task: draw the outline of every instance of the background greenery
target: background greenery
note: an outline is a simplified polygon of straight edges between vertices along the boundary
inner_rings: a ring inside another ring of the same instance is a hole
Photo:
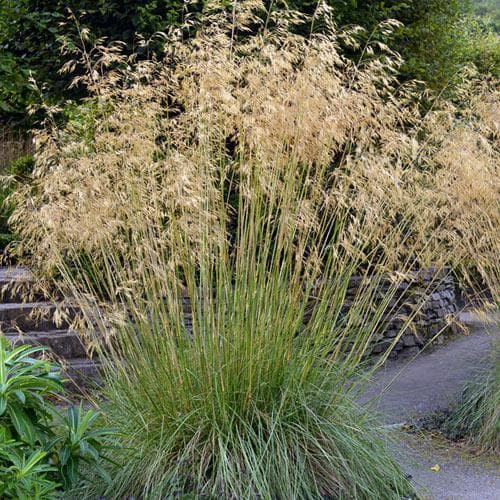
[[[456,81],[464,65],[475,61],[483,73],[492,70],[498,72],[500,51],[498,42],[499,14],[495,0],[474,1],[476,15],[473,15],[471,0],[452,0],[445,2],[438,0],[365,0],[327,0],[335,11],[336,20],[340,25],[354,24],[366,27],[368,37],[380,21],[393,17],[405,25],[396,35],[383,41],[402,54],[406,62],[402,70],[402,78],[421,78],[439,91]],[[57,73],[65,61],[59,50],[64,41],[77,35],[74,22],[68,22],[68,3],[61,0],[0,0],[0,120],[32,123],[33,118],[27,119],[26,110],[40,99],[30,85],[30,75],[45,88],[45,97],[54,102],[81,97],[82,91],[77,88],[68,90],[69,76]],[[71,3],[71,9],[94,36],[124,41],[132,51],[139,33],[146,37],[183,21],[186,17],[202,10],[207,0],[188,2],[181,0],[78,0]],[[291,0],[291,7],[310,13],[317,7],[317,0]],[[269,8],[280,9],[280,1],[268,0]]]
[[[487,21],[481,21],[477,16],[487,16],[496,11],[494,6],[474,12],[471,0],[451,0],[444,2],[440,0],[385,0],[328,0],[336,11],[337,20],[340,25],[351,24],[362,25],[367,31],[369,37],[380,21],[390,18],[398,19],[404,25],[394,37],[383,40],[402,55],[405,61],[401,75],[403,79],[417,78],[423,80],[435,89],[440,90],[457,82],[461,68],[471,62],[479,62],[482,70],[486,72],[494,66],[488,57],[488,65],[478,52],[478,45],[485,45],[483,39],[489,35],[490,29]],[[302,8],[306,3],[310,9],[317,3],[313,0],[294,0],[297,7]],[[498,52],[499,48],[497,39],[496,50],[496,71],[498,71]],[[491,49],[491,38],[485,48]]]
[[[73,22],[68,21],[68,2],[57,0],[0,0],[0,45],[3,49],[0,54],[0,111],[7,117],[16,120],[25,119],[26,109],[37,101],[37,96],[29,84],[29,77],[33,76],[39,84],[44,84],[47,89],[46,97],[55,101],[65,98],[79,97],[79,90],[68,90],[69,78],[57,73],[65,61],[60,52],[63,42],[69,37],[76,36],[76,28]],[[143,33],[147,36],[181,20],[183,0],[152,0],[148,1],[132,0],[119,1],[109,0],[80,0],[71,3],[71,8],[75,15],[82,20],[83,26],[88,27],[95,37],[105,36],[110,40],[121,40],[132,46],[137,33]]]
[[[27,182],[28,179],[34,167],[34,159],[32,155],[26,155],[20,157],[9,165],[5,171],[1,171],[0,174],[6,176],[4,179],[9,178],[9,180],[3,180],[0,183],[0,252],[12,241],[14,237],[8,223],[8,219],[12,212],[12,207],[8,202],[8,198],[19,183]]]
[[[473,3],[473,7],[475,12],[487,25],[491,26],[496,33],[500,33],[500,8],[499,4],[497,0],[475,0]]]

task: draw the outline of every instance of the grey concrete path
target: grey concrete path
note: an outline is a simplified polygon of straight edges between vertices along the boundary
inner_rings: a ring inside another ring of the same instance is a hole
[[[397,362],[390,363],[376,374],[362,400],[370,404],[380,412],[387,424],[410,422],[417,417],[446,407],[460,396],[463,386],[483,363],[489,351],[492,338],[500,334],[498,323],[489,325],[482,323],[470,313],[461,318],[470,328],[469,335],[459,337],[428,353],[422,353],[409,363]],[[500,469],[498,460],[474,459],[452,446],[445,447],[422,435],[409,435],[401,432],[397,434],[398,441],[395,452],[404,469],[411,475],[422,498],[437,500],[500,500]],[[430,469],[439,464],[439,471]]]
[[[444,346],[438,346],[428,353],[424,351],[411,361],[402,361],[388,362],[385,367],[376,373],[369,388],[361,398],[362,403],[373,399],[372,405],[384,415],[385,422],[389,424],[402,422],[436,410],[446,408],[459,397],[464,385],[482,364],[489,351],[492,338],[500,333],[498,326],[494,324],[488,325],[482,324],[469,313],[462,316],[470,330],[469,335],[461,335]]]
[[[479,456],[475,457],[468,452],[450,444],[446,445],[440,440],[423,435],[411,435],[402,433],[398,440],[397,450],[395,452],[404,470],[411,475],[416,488],[422,500],[500,500],[500,471],[498,458]]]

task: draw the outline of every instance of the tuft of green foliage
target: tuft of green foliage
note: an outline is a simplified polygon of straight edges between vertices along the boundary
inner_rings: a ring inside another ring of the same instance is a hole
[[[63,393],[63,386],[58,366],[42,359],[36,359],[31,356],[42,354],[45,348],[24,346],[11,348],[3,336],[0,340],[0,497],[5,498],[51,498],[56,496],[61,489],[71,488],[79,482],[83,463],[87,465],[105,480],[110,480],[100,463],[104,457],[103,439],[110,436],[111,431],[97,427],[98,413],[93,410],[83,411],[82,407],[69,407],[65,416],[56,409],[55,402]]]
[[[486,365],[465,388],[460,402],[454,408],[444,423],[444,430],[446,435],[453,439],[462,439],[479,450],[496,454],[500,453],[500,342],[496,341],[491,356]]]

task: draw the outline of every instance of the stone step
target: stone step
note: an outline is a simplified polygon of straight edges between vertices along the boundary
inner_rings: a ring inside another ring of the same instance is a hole
[[[99,361],[95,360],[76,358],[78,359],[66,359],[63,373],[63,377],[67,379],[65,384],[67,389],[70,391],[82,391],[89,387],[93,387],[99,384],[101,380],[100,373],[99,374],[100,366]]]
[[[42,293],[34,292],[32,288],[30,290],[29,285],[17,283],[13,284],[12,283],[7,286],[0,286],[0,303],[13,303],[38,302],[42,302],[46,300]]]
[[[33,282],[33,276],[26,268],[20,267],[0,267],[0,303],[23,302],[24,297],[30,286]]]
[[[44,346],[48,347],[53,354],[60,358],[68,359],[75,358],[87,358],[87,353],[85,347],[80,337],[77,332],[70,330],[51,330],[47,331],[33,331],[17,333],[18,332],[5,334],[5,338],[14,345],[23,345]]]
[[[33,276],[31,272],[27,268],[19,266],[12,266],[10,267],[0,267],[0,283],[4,283],[3,284],[14,281],[26,281],[30,282],[33,281]]]
[[[54,320],[54,315],[56,311],[56,305],[46,302],[30,302],[28,303],[0,303],[0,329],[5,333],[19,331],[40,331],[55,330],[63,328],[68,328],[68,323],[64,321],[57,325]],[[70,317],[74,317],[74,312],[70,313]]]
[[[53,353],[63,367],[63,377],[67,379],[65,385],[70,392],[83,391],[90,386],[94,386],[100,382],[99,370],[100,364],[97,359],[88,359],[86,349],[77,332],[70,330],[66,321],[56,325],[54,318],[56,311],[56,305],[38,297],[32,298],[37,301],[23,302],[23,297],[35,280],[28,269],[21,267],[0,267],[0,330],[8,341],[15,345],[22,345],[45,346],[49,348],[49,353]],[[67,311],[70,320],[74,317],[74,311]]]
[[[22,334],[13,333],[5,335],[6,339],[15,345],[38,345],[45,346],[50,348],[49,354],[54,353],[57,357],[56,361],[62,366],[66,389],[71,392],[81,392],[88,388],[99,384],[101,379],[99,373],[100,363],[98,359],[88,359],[83,345],[79,337],[75,332],[64,330],[54,330],[43,332],[29,332]]]

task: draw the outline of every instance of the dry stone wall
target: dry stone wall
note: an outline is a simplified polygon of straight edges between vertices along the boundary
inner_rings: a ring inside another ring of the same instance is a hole
[[[387,279],[378,281],[376,294],[381,300],[390,292],[392,297],[388,307],[386,317],[382,319],[378,336],[374,341],[371,354],[380,355],[387,351],[394,342],[396,337],[400,336],[390,355],[391,358],[413,356],[439,333],[436,340],[439,344],[454,328],[453,319],[457,311],[454,280],[448,269],[438,273],[431,269],[413,273],[394,290],[394,284]],[[355,301],[356,295],[362,283],[362,278],[356,276],[351,279],[347,290],[344,310],[347,311],[350,305]],[[188,329],[192,331],[192,319],[190,303],[188,297],[183,297],[183,307],[185,318],[185,323]],[[413,317],[410,326],[405,328],[405,324],[408,317]]]
[[[372,350],[372,354],[379,355],[385,352],[394,342],[395,338],[400,336],[389,357],[407,357],[418,353],[421,348],[434,339],[440,344],[447,335],[454,331],[457,308],[454,279],[448,269],[438,272],[432,269],[427,269],[412,274],[404,281],[398,285],[392,296],[386,317],[382,319],[379,337],[375,340]],[[347,293],[347,303],[353,300],[360,285],[360,278],[355,277],[351,280]],[[382,297],[389,292],[394,285],[387,280],[382,280],[378,285],[377,294]],[[408,317],[412,318],[411,322],[406,326]]]

